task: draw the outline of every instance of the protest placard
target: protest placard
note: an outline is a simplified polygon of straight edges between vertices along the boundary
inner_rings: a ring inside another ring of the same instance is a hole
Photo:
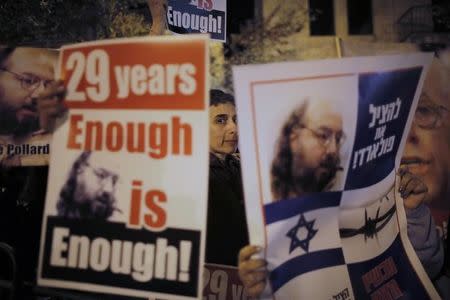
[[[203,287],[204,285],[203,296],[204,300],[214,299],[235,300],[246,300],[250,299],[246,292],[238,275],[238,269],[235,267],[222,265],[210,264],[205,264],[205,267],[203,275]]]
[[[59,63],[59,73],[67,88],[66,102],[70,109],[66,121],[54,134],[39,259],[38,285],[136,297],[152,297],[176,299],[197,299],[202,295],[201,275],[203,267],[207,196],[208,150],[208,86],[207,73],[209,60],[206,36],[187,37],[163,37],[124,39],[79,44],[62,47]]]
[[[448,229],[448,221],[450,217],[450,187],[448,183],[450,179],[450,138],[450,124],[446,121],[450,107],[450,100],[448,88],[448,82],[450,78],[450,49],[446,48],[437,52],[433,60],[432,66],[426,77],[416,112],[416,117],[422,119],[426,114],[427,118],[436,121],[429,126],[414,128],[411,132],[411,139],[406,144],[403,156],[405,165],[415,174],[423,178],[429,188],[426,203],[431,211],[441,238],[446,240]],[[415,44],[399,43],[361,42],[342,40],[340,44],[343,56],[348,57],[366,55],[380,55],[405,53],[418,51],[419,47]]]
[[[202,300],[210,300],[214,299],[227,300],[248,300],[253,299],[247,295],[246,291],[239,278],[237,267],[224,265],[206,263],[204,266],[203,275],[203,296]],[[166,300],[164,299],[158,299],[152,298],[149,300]]]
[[[15,47],[0,47],[0,165],[9,166],[32,166],[47,165],[49,160],[50,142],[51,135],[45,133],[40,129],[37,111],[37,95],[54,80],[58,53],[56,50],[41,48]]]
[[[438,296],[417,257],[407,237],[403,200],[398,194],[398,184],[396,174],[428,65],[432,59],[430,54],[412,54],[400,56],[373,57],[245,66],[234,67],[233,71],[238,113],[240,122],[240,145],[247,215],[251,244],[262,245],[270,274],[264,297],[283,299],[394,299],[401,296],[420,298],[434,298]]]
[[[212,39],[226,42],[226,0],[168,0],[167,5],[166,18],[169,30],[177,34],[198,33],[209,33],[211,38]]]

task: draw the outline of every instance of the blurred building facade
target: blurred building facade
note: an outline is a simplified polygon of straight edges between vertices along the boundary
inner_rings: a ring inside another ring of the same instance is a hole
[[[299,38],[320,38],[339,37],[345,40],[366,41],[394,43],[405,42],[419,44],[426,48],[440,48],[450,46],[450,6],[449,1],[437,0],[284,0],[283,5],[288,4],[298,8],[306,10],[308,20],[304,25],[304,29],[298,34]],[[275,0],[255,0],[256,15],[266,19],[281,1]]]

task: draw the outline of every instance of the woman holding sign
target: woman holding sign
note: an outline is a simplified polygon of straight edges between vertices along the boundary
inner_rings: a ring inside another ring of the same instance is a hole
[[[209,138],[210,153],[208,211],[206,253],[206,262],[225,265],[236,265],[236,257],[242,247],[248,244],[247,229],[239,158],[236,152],[238,144],[238,133],[236,111],[234,101],[234,97],[219,90],[210,90],[209,126]]]

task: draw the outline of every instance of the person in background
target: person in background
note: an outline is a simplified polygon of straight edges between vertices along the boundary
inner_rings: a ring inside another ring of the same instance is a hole
[[[248,238],[241,176],[240,161],[236,152],[238,144],[238,132],[236,110],[233,96],[218,90],[210,90],[209,122],[209,143],[210,153],[207,232],[206,245],[206,262],[225,265],[237,265],[236,259],[240,249],[248,243]]]
[[[410,217],[418,218],[419,214],[426,215],[425,210],[430,210],[444,244],[449,245],[448,234],[448,224],[450,218],[450,88],[448,84],[450,77],[450,50],[439,52],[433,60],[424,82],[423,88],[406,143],[401,163],[405,167],[414,175],[420,177],[428,188],[428,192],[424,201],[426,205],[421,205]],[[444,270],[437,276],[435,285],[444,299],[450,299],[450,251],[447,245],[446,249]],[[409,236],[412,242],[419,242],[423,233],[428,227],[422,226],[415,221],[415,223],[409,222]],[[417,252],[420,258],[422,252],[430,251],[425,243]]]
[[[414,119],[406,142],[405,148],[401,162],[402,166],[407,167],[412,174],[420,176],[428,187],[428,191],[425,202],[432,208],[434,217],[436,218],[435,211],[439,211],[444,214],[437,221],[439,226],[442,226],[442,221],[446,221],[450,212],[450,168],[450,89],[448,84],[450,77],[450,66],[444,65],[442,61],[435,58],[432,63],[425,79],[422,93],[415,114]],[[445,233],[444,227],[440,229]]]

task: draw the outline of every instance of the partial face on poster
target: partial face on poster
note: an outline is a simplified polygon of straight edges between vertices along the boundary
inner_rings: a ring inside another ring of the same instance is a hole
[[[272,184],[272,192],[275,200],[298,196],[304,193],[323,191],[334,182],[338,171],[342,171],[340,155],[340,150],[345,138],[343,127],[342,113],[333,101],[322,99],[312,101],[305,99],[291,114],[284,124],[278,141],[277,150],[271,166]]]
[[[0,134],[20,136],[31,134],[39,129],[39,124],[36,99],[40,92],[54,80],[54,74],[57,57],[57,52],[48,49],[32,48],[18,48],[1,48],[0,77]]]
[[[426,200],[431,206],[442,209],[450,209],[450,203],[447,196],[449,186],[450,154],[450,129],[449,114],[450,106],[448,80],[450,79],[450,67],[445,65],[444,60],[444,53],[440,58],[435,58],[428,72],[423,88],[422,92],[407,141],[402,162],[412,173],[421,177],[424,181],[428,188],[428,192]]]
[[[57,205],[58,215],[66,218],[97,219],[105,220],[112,216],[114,212],[122,212],[117,206],[116,191],[117,183],[119,179],[119,171],[118,164],[111,160],[106,159],[96,152],[83,151],[76,159],[72,165],[67,179],[61,190]]]
[[[355,129],[354,125],[349,121],[356,112],[357,95],[353,92],[358,84],[355,76],[328,77],[323,78],[299,78],[295,80],[277,83],[257,84],[254,88],[254,98],[258,104],[255,108],[255,125],[262,129],[257,132],[257,150],[261,158],[261,173],[271,174],[267,177],[262,177],[264,198],[266,203],[294,197],[299,197],[307,193],[311,193],[336,190],[342,189],[345,178],[343,178],[344,170],[348,165],[351,146],[345,136],[352,135]],[[279,100],[274,102],[274,94]],[[329,87],[324,91],[323,86]]]
[[[59,51],[41,48],[9,47],[0,47],[0,165],[9,166],[26,166],[47,165],[49,160],[49,142],[51,135],[40,130],[37,108],[37,96],[55,80],[55,68]]]

